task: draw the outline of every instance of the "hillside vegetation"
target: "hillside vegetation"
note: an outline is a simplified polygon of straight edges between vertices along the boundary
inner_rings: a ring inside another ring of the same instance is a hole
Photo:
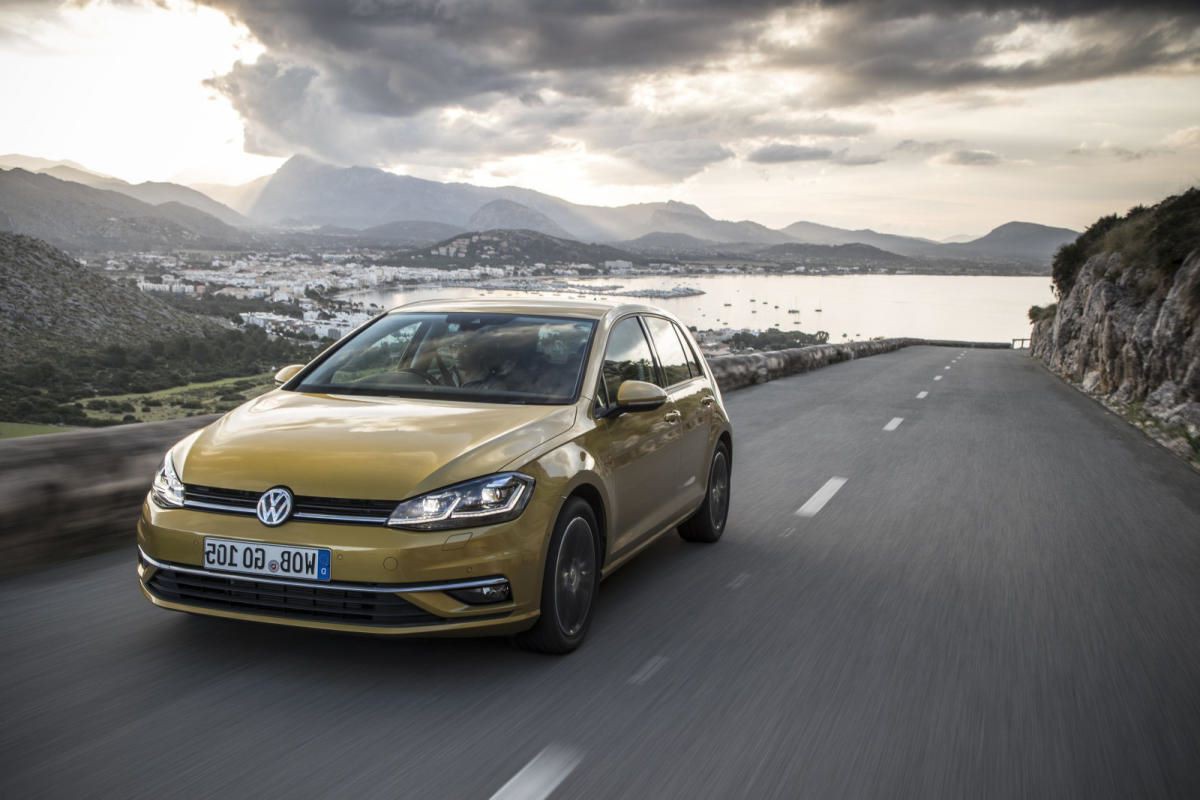
[[[609,260],[626,260],[639,263],[645,259],[629,252],[605,245],[583,243],[573,240],[556,237],[530,230],[491,230],[478,233],[465,233],[415,253],[428,266],[471,266],[477,263],[505,263],[505,259],[518,259],[526,263],[564,264],[579,263],[599,264]]]
[[[0,367],[28,361],[31,352],[45,353],[171,337],[200,337],[218,330],[216,323],[182,312],[132,286],[117,283],[44,242],[28,236],[0,233]]]
[[[1122,216],[1114,214],[1100,218],[1075,240],[1059,249],[1052,262],[1052,277],[1058,297],[1065,297],[1071,291],[1082,268],[1090,258],[1116,252],[1122,256],[1115,268],[1122,272],[1135,271],[1142,274],[1135,285],[1144,294],[1149,294],[1170,280],[1182,266],[1186,257],[1200,244],[1200,188],[1194,187],[1180,195],[1171,197],[1152,207],[1137,206]]]
[[[0,233],[0,421],[54,424],[99,424],[140,419],[141,406],[88,408],[86,404],[94,397],[148,392],[231,377],[260,375],[286,363],[309,360],[316,344],[270,338],[260,329],[237,330],[211,319],[179,310],[130,286],[118,284],[44,242],[29,237]],[[113,412],[98,416],[87,411]],[[179,415],[191,413],[183,406]]]

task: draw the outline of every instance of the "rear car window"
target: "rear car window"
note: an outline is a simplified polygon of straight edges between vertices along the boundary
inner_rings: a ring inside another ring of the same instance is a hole
[[[660,317],[646,316],[644,319],[653,339],[665,377],[666,384],[670,386],[687,381],[692,377],[684,348],[679,339],[674,326],[670,321]]]
[[[702,377],[704,373],[695,350],[691,344],[687,333],[680,326],[676,325],[676,331],[683,346],[688,360],[690,370],[693,377]]]

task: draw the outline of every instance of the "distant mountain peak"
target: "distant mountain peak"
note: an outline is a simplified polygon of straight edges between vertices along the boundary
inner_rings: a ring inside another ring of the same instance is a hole
[[[530,230],[565,239],[571,238],[570,234],[547,215],[514,201],[501,198],[487,203],[474,212],[467,223],[467,229],[481,231],[502,229],[511,230]]]
[[[324,168],[333,168],[333,165],[305,154],[294,154],[285,161],[276,171],[276,175],[283,173],[301,171],[307,171]]]
[[[708,220],[714,219],[696,205],[673,200],[668,200],[664,205],[672,213],[693,215]]]
[[[106,179],[112,179],[111,176],[90,169],[75,161],[50,159],[13,153],[0,156],[0,168],[20,168],[32,172],[43,172],[58,168],[63,168],[78,171],[97,178]]]
[[[627,251],[603,244],[590,244],[527,229],[494,229],[460,234],[438,243],[424,250],[422,257],[426,259],[447,259],[450,263],[475,264],[481,259],[494,259],[493,263],[502,264],[507,256],[525,262],[543,262],[549,264],[570,264],[589,263],[595,267],[608,260],[625,260],[641,262],[641,258]]]
[[[1079,234],[1073,230],[1020,221],[1012,221],[998,226],[980,238],[965,243],[942,245],[949,258],[959,254],[992,260],[1011,259],[1040,262],[1048,264],[1059,247],[1074,240]]]

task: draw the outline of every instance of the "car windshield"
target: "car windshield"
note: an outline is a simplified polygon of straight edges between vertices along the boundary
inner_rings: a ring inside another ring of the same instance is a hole
[[[386,314],[353,336],[303,376],[295,390],[303,392],[377,395],[524,404],[568,404],[576,399],[594,323],[589,320],[503,313],[436,313],[414,312]]]

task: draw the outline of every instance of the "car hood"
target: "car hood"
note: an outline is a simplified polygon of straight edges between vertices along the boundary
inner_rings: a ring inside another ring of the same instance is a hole
[[[182,444],[174,459],[183,481],[189,484],[260,492],[277,485],[288,486],[296,495],[354,499],[400,500],[456,482],[495,472],[541,443],[568,430],[575,420],[576,407],[471,403],[400,398],[306,394],[277,389],[234,410]]]

